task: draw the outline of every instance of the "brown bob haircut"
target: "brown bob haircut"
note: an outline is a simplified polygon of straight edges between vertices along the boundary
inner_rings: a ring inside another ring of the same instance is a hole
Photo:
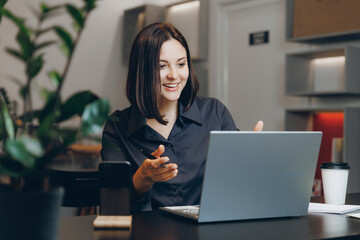
[[[161,84],[160,73],[160,48],[165,41],[172,39],[178,40],[185,49],[187,54],[187,60],[189,71],[189,75],[186,86],[184,88],[179,99],[186,109],[190,108],[195,99],[199,88],[199,84],[191,63],[189,48],[183,35],[172,25],[168,23],[155,23],[147,26],[139,32],[135,39],[131,49],[128,72],[126,91],[126,95],[132,106],[137,107],[141,114],[147,118],[154,118],[159,122],[163,124],[167,124],[167,122],[159,111]]]

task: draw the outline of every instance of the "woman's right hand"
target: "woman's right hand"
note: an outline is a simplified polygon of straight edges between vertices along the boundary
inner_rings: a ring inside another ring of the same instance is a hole
[[[161,157],[161,155],[165,152],[165,148],[163,145],[159,145],[158,149],[151,154],[157,159],[145,159],[141,166],[137,170],[133,177],[133,184],[136,191],[138,195],[142,195],[151,189],[152,185],[156,182],[162,182],[167,181],[173,178],[177,175],[178,171],[177,169],[177,165],[173,163],[168,164],[161,166],[170,160],[167,156]]]
[[[260,120],[261,121],[258,121],[253,130],[254,131],[262,131],[263,130],[264,122]]]

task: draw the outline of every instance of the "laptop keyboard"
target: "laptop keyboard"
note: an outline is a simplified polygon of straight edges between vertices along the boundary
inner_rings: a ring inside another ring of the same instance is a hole
[[[191,215],[195,215],[195,216],[199,214],[199,209],[187,209],[183,210],[178,210],[181,211],[182,211],[183,214]]]
[[[189,208],[185,208],[173,209],[173,210],[176,214],[181,215],[187,217],[193,218],[194,219],[198,219],[199,210],[199,206],[192,206]]]

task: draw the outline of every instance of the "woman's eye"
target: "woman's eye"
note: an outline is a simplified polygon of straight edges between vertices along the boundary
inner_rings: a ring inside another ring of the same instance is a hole
[[[164,64],[160,64],[160,69],[162,69],[166,67],[166,65]]]
[[[187,64],[184,62],[182,63],[177,64],[181,67],[185,66]]]

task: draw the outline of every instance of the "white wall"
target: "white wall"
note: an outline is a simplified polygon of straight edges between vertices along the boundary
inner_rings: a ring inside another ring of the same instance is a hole
[[[318,46],[292,44],[285,42],[285,0],[209,0],[209,44],[208,61],[204,61],[204,67],[209,71],[209,95],[220,99],[229,107],[239,128],[245,130],[250,129],[258,119],[265,120],[265,130],[283,130],[284,111],[285,107],[311,106],[335,104],[359,105],[359,99],[319,99],[288,97],[284,95],[285,54],[296,50],[316,48]],[[125,96],[125,84],[127,72],[127,68],[122,62],[122,34],[123,14],[124,10],[146,3],[164,5],[180,2],[181,0],[103,0],[98,2],[98,7],[91,13],[77,49],[63,91],[63,98],[77,91],[90,89],[102,97],[110,98],[113,110],[128,107],[128,102]],[[16,27],[4,17],[0,27],[0,86],[5,86],[8,90],[11,98],[19,99],[18,88],[13,82],[8,80],[6,76],[13,76],[24,81],[23,67],[18,60],[4,52],[5,47],[16,47],[15,39]],[[39,85],[50,87],[46,72],[54,68],[61,71],[65,59],[61,51],[55,46],[48,49],[47,64],[38,78]],[[270,43],[264,46],[250,47],[240,43],[242,34],[248,35],[248,31],[270,30]],[[28,7],[30,3],[37,6],[42,0],[9,0],[7,6],[16,14],[27,17],[30,25],[35,23]],[[69,17],[62,16],[53,20],[58,21],[68,29],[72,29]],[[47,4],[57,4],[67,2],[81,4],[82,0],[47,0]],[[42,104],[38,94],[34,94],[36,107]],[[274,7],[277,15],[272,17],[268,10]],[[260,2],[260,7],[250,7]],[[268,6],[261,10],[262,3]],[[258,61],[264,66],[259,69]],[[51,39],[52,35],[46,37]]]
[[[164,5],[180,1],[178,0],[151,0],[147,1],[143,0],[103,0],[98,2],[98,6],[90,15],[85,29],[81,37],[78,47],[75,52],[72,64],[70,68],[62,94],[64,98],[72,94],[76,91],[87,90],[91,90],[99,95],[110,99],[113,110],[117,109],[121,109],[129,105],[125,95],[125,84],[127,73],[127,67],[122,64],[122,34],[123,14],[124,10],[144,4],[146,2],[153,4]],[[24,82],[24,69],[22,65],[18,60],[7,54],[4,50],[7,47],[17,47],[15,42],[16,28],[8,19],[3,18],[0,28],[0,86],[5,86],[9,93],[10,98],[15,99],[19,99],[18,88],[13,82],[8,80],[7,76],[11,76],[19,79]],[[62,53],[57,47],[54,46],[47,49],[46,64],[42,72],[37,78],[38,85],[48,87],[52,87],[45,73],[53,69],[62,70],[65,59]],[[9,0],[6,6],[15,14],[28,18],[27,22],[34,27],[36,21],[29,9],[29,5],[37,7],[42,0]],[[56,22],[70,31],[72,22],[68,16],[60,16],[50,21]],[[78,0],[47,0],[46,3],[52,5],[69,2],[81,6],[82,1]],[[35,92],[34,97],[34,105],[37,107],[41,106],[42,101]],[[50,39],[54,36],[50,34],[45,37]]]

